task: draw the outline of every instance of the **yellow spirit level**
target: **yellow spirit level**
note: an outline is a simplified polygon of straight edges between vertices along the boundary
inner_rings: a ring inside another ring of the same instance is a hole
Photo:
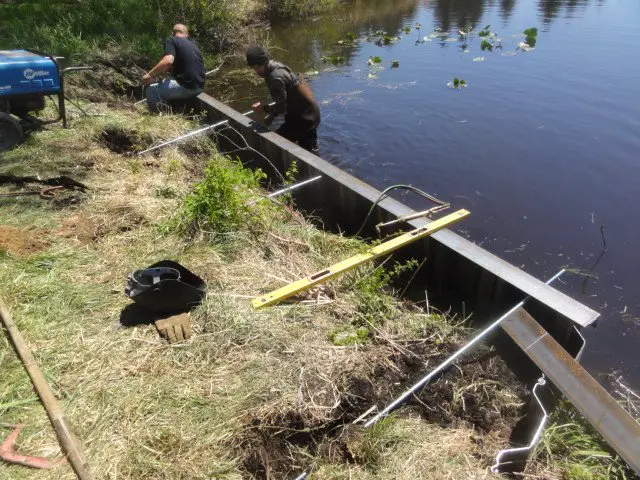
[[[364,253],[358,254],[281,288],[262,296],[255,298],[251,301],[252,306],[257,309],[263,307],[270,306],[294,295],[326,281],[342,273],[352,269],[368,261],[390,253],[410,243],[451,225],[457,222],[470,214],[467,210],[462,209],[431,222],[427,225],[416,229],[373,247]]]

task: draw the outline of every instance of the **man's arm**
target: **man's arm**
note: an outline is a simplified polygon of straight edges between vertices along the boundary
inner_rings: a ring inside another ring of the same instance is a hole
[[[165,55],[152,69],[143,76],[143,83],[147,85],[151,82],[153,75],[165,73],[170,70],[175,59],[174,55]]]
[[[270,93],[275,104],[270,106],[265,104],[264,109],[268,116],[271,120],[278,115],[286,113],[287,99],[287,94],[285,85],[283,80],[276,78],[271,83],[269,86]]]
[[[143,76],[143,84],[147,85],[151,82],[153,75],[165,73],[170,70],[174,62],[176,54],[176,47],[173,38],[167,38],[164,43],[164,54],[161,60],[148,72]]]

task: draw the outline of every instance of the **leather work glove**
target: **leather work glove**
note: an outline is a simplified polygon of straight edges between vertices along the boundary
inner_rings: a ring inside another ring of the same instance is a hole
[[[190,338],[193,330],[190,317],[186,312],[182,314],[176,315],[168,318],[155,321],[156,329],[157,327],[159,333],[162,337],[167,339],[170,344],[182,342]]]

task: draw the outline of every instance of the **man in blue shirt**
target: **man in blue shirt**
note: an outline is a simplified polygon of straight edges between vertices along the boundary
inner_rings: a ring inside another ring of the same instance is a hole
[[[165,104],[171,100],[187,99],[195,96],[203,91],[205,80],[205,70],[202,56],[196,44],[188,38],[188,30],[186,26],[181,24],[176,24],[173,28],[173,35],[164,41],[164,54],[161,60],[148,72],[142,78],[144,85],[148,85],[146,92],[147,103],[152,113],[159,113],[159,104]],[[153,75],[168,73],[172,69],[172,78],[167,78],[160,82],[151,84]]]

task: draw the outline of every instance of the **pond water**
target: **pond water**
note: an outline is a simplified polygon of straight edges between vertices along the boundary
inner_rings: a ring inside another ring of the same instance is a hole
[[[378,1],[354,2],[327,16],[256,33],[256,38],[268,44],[274,57],[301,72],[310,72],[310,83],[322,109],[323,120],[319,131],[322,157],[377,187],[407,182],[473,213],[456,230],[488,250],[543,280],[567,265],[590,275],[566,275],[556,287],[602,313],[596,327],[585,330],[587,345],[582,364],[602,380],[603,374],[620,373],[636,389],[640,387],[640,254],[640,224],[636,210],[640,196],[640,2],[634,0],[490,0]],[[266,93],[259,80],[229,70],[209,85],[211,93],[242,110]],[[428,207],[411,194],[400,198],[418,210]],[[466,87],[451,88],[454,77],[465,81]],[[537,27],[535,42],[522,31]],[[382,63],[370,66],[368,59],[378,55]]]

